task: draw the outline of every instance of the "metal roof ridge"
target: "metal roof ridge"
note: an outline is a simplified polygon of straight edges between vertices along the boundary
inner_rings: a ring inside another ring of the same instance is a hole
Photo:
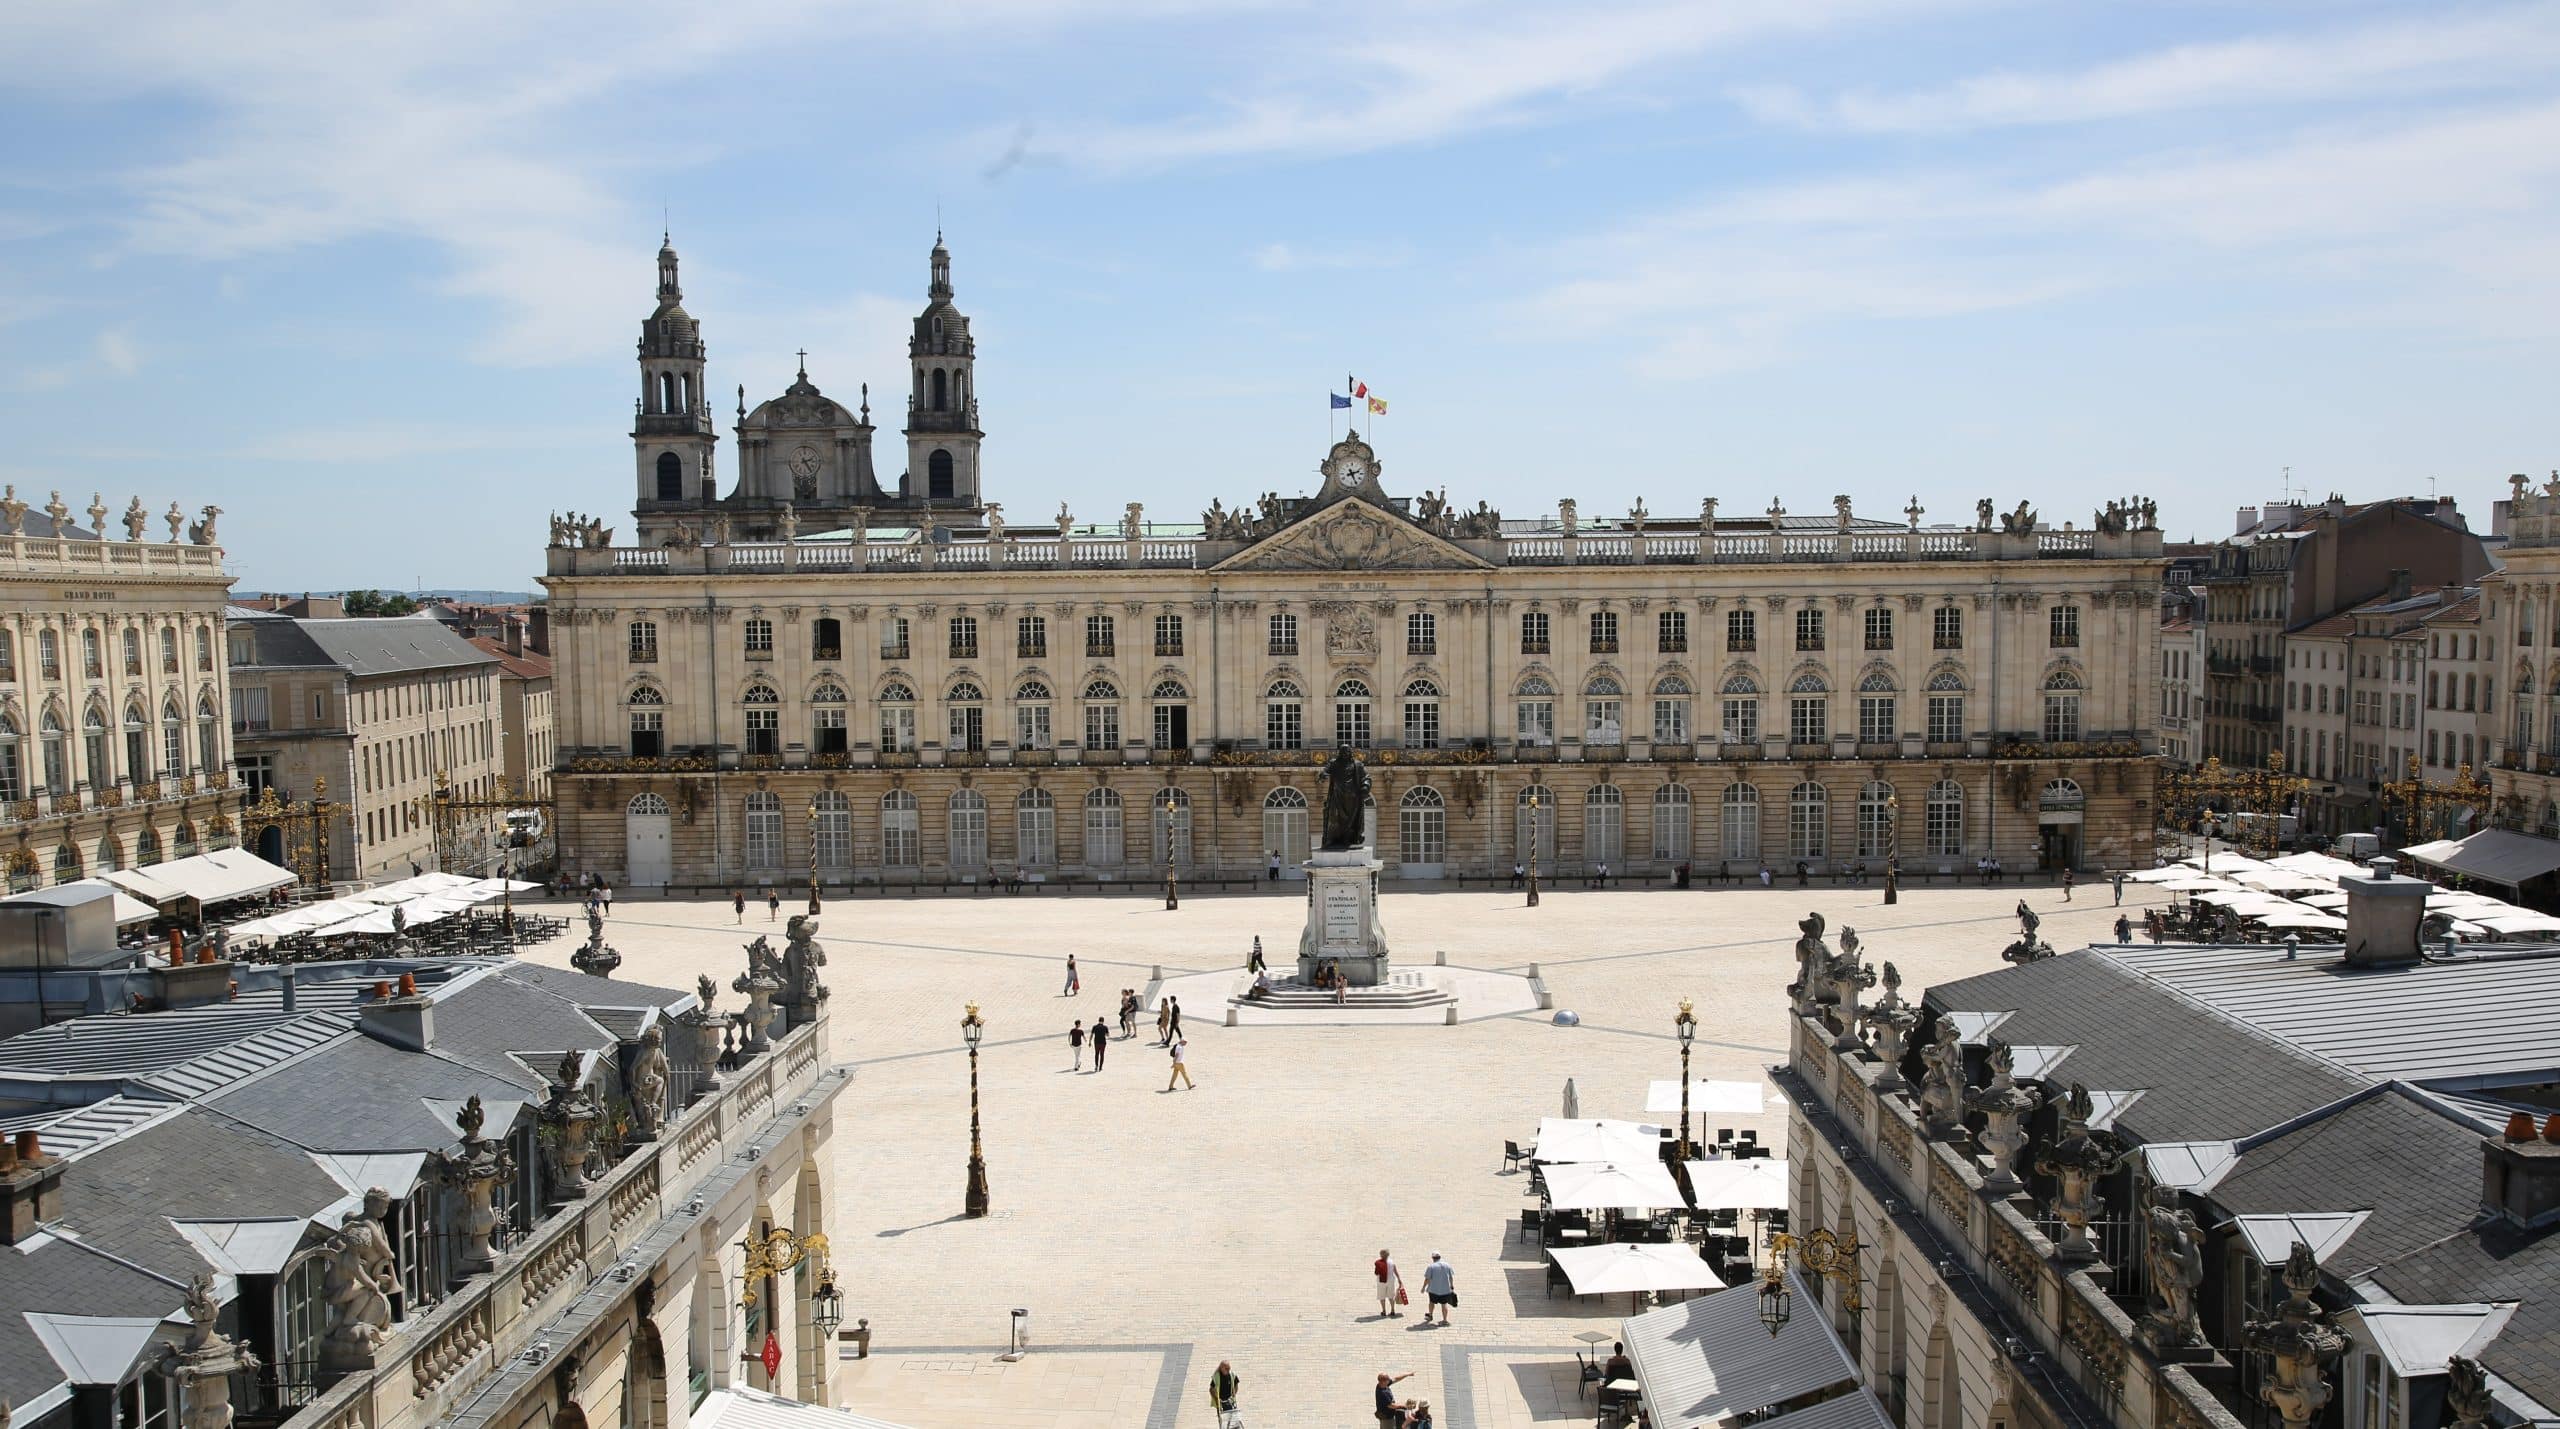
[[[2103,960],[2121,967],[2130,976],[2139,978],[2212,1017],[2242,1031],[2270,1047],[2315,1066],[2331,1070],[2358,1081],[2372,1083],[2380,1081],[2370,1073],[2314,1051],[2224,1009],[2181,986],[2120,960],[2119,953],[2139,955],[2145,952],[2165,952],[2165,949],[2137,949],[2128,945],[2120,949],[2093,944],[2086,950]],[[2208,947],[2244,947],[2256,952],[2266,945],[2190,945],[2183,951],[2192,952]]]
[[[149,1089],[189,1104],[254,1081],[281,1067],[287,1066],[355,1031],[357,1021],[350,1015],[329,1010],[316,1010],[168,1067],[125,1079],[126,1087]],[[266,1061],[235,1076],[217,1078],[209,1064],[225,1058],[236,1059],[243,1057],[265,1057]]]
[[[2310,1109],[2276,1124],[2233,1140],[2234,1149],[2242,1154],[2327,1119],[2345,1110],[2389,1091],[2394,1083],[2386,1081],[2376,1081],[2332,1101]]]

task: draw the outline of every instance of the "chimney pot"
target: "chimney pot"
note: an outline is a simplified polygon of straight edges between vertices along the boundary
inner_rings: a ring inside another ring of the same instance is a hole
[[[2521,1111],[2511,1113],[2505,1131],[2505,1139],[2511,1143],[2529,1142],[2536,1139],[2536,1127],[2531,1114]]]
[[[392,983],[387,980],[378,980],[372,986],[372,995],[376,1000],[385,999],[392,995]]]
[[[35,1128],[19,1130],[15,1139],[15,1154],[22,1163],[33,1163],[45,1159],[41,1150],[39,1133]]]
[[[2560,1113],[2555,1113],[2546,1119],[2543,1129],[2543,1138],[2546,1142],[2560,1143]]]
[[[405,997],[416,997],[419,991],[414,972],[404,972],[399,975],[398,983],[399,995]]]

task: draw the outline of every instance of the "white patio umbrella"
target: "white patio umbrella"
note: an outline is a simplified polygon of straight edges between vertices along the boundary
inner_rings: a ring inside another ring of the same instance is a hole
[[[2281,908],[2293,906],[2289,901],[2271,895],[2242,890],[2227,890],[2197,894],[2195,901],[2243,912],[2255,908]]]
[[[2343,931],[2347,926],[2346,919],[2337,915],[2307,908],[2274,910],[2261,913],[2253,912],[2243,915],[2270,928],[2318,929],[2322,930]]]
[[[2129,881],[2141,883],[2165,883],[2197,875],[2195,867],[2183,865],[2171,865],[2165,867],[2132,872],[2127,875]]]
[[[1675,1180],[1658,1160],[1625,1163],[1583,1162],[1548,1165],[1543,1172],[1550,1206],[1556,1209],[1645,1209],[1685,1205]]]
[[[1758,1082],[1701,1080],[1689,1083],[1689,1110],[1695,1115],[1754,1115],[1764,1110],[1764,1094]],[[1678,1115],[1681,1110],[1681,1083],[1676,1078],[1650,1081],[1645,1111]]]
[[[1542,1162],[1642,1162],[1658,1160],[1662,1126],[1618,1120],[1546,1118],[1541,1120],[1537,1140],[1537,1159]]]
[[[2248,886],[2271,892],[2316,892],[2333,890],[2337,887],[2335,879],[2319,877],[2310,874],[2283,870],[2274,870],[2267,872],[2245,872],[2237,876],[2237,881]]]
[[[2238,885],[2228,880],[2217,878],[2211,878],[2189,872],[2183,877],[2158,884],[2164,891],[2190,893],[2237,890]]]
[[[1791,1163],[1783,1158],[1756,1158],[1688,1162],[1687,1169],[1695,1210],[1752,1210],[1783,1209],[1787,1206]]]
[[[360,935],[388,935],[395,931],[391,909],[378,907],[370,911],[354,915],[313,931],[315,936],[326,938]]]
[[[2349,901],[2349,895],[2342,892],[2313,893],[2300,897],[2296,901],[2311,907],[2327,910],[2332,910],[2345,907]]]
[[[1684,1244],[1642,1243],[1618,1243],[1584,1247],[1556,1247],[1549,1252],[1578,1295],[1723,1288],[1727,1282],[1692,1248]]]

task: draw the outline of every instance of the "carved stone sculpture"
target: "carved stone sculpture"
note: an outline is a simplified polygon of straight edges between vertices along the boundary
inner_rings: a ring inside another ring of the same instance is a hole
[[[774,1016],[774,999],[785,987],[782,965],[772,953],[768,939],[760,936],[745,947],[748,965],[746,972],[732,980],[732,989],[749,997],[745,1026],[747,1037],[746,1052],[751,1055],[764,1052],[770,1047],[769,1028]]]
[[[60,490],[51,490],[49,501],[44,508],[51,523],[51,535],[61,538],[67,529],[67,518],[71,510],[63,500]]]
[[[2321,1278],[2317,1261],[2307,1243],[2295,1241],[2280,1277],[2289,1294],[2273,1319],[2249,1321],[2243,1328],[2242,1343],[2265,1362],[2259,1398],[2278,1411],[2287,1429],[2301,1429],[2317,1420],[2336,1392],[2327,1371],[2349,1349],[2351,1338],[2329,1321],[2328,1312],[2312,1298]]]
[[[2203,1232],[2195,1216],[2181,1206],[2176,1189],[2156,1182],[2148,1187],[2144,1217],[2145,1251],[2149,1282],[2148,1303],[2140,1333],[2155,1353],[2170,1358],[2203,1338],[2194,1296],[2204,1277]]]
[[[664,1048],[665,1032],[663,1024],[653,1024],[643,1034],[627,1080],[635,1138],[641,1141],[653,1140],[666,1115],[670,1067]]]
[[[217,546],[216,521],[222,510],[218,506],[208,505],[202,508],[202,520],[189,524],[187,533],[190,543],[200,546]]]
[[[591,1094],[583,1086],[583,1058],[576,1050],[565,1053],[554,1078],[556,1085],[538,1111],[546,1197],[555,1206],[584,1197],[596,1151],[595,1134],[601,1115]]]
[[[1895,964],[1888,960],[1882,963],[1882,984],[1885,992],[1880,1001],[1862,1014],[1861,1021],[1873,1037],[1872,1049],[1883,1065],[1873,1085],[1880,1091],[1900,1090],[1905,1084],[1901,1069],[1910,1031],[1916,1025],[1918,1014],[1901,995],[1901,977]]]
[[[1994,519],[1994,503],[1989,497],[1978,500],[1976,510],[1976,531],[1986,533],[1993,529]]]
[[[794,504],[787,501],[782,504],[778,520],[778,528],[781,540],[786,543],[796,540],[798,532],[799,522]]]
[[[137,495],[132,500],[122,519],[130,541],[140,542],[143,538],[149,517]]]
[[[718,985],[708,974],[697,977],[697,1006],[680,1015],[678,1019],[693,1035],[693,1058],[699,1074],[694,1084],[697,1096],[717,1090],[722,1028],[725,1022],[714,1010]]]
[[[170,1350],[168,1358],[180,1388],[182,1429],[229,1429],[235,1415],[231,1401],[231,1376],[260,1368],[261,1359],[217,1331],[220,1308],[211,1274],[199,1272],[193,1279],[183,1304],[190,1323],[186,1341]],[[0,1429],[6,1429],[8,1414],[6,1402],[0,1400]]]
[[[1985,1126],[1977,1140],[1991,1158],[1991,1171],[1984,1181],[1983,1190],[1997,1198],[2016,1194],[2024,1188],[2014,1169],[2015,1156],[2029,1142],[2024,1120],[2041,1105],[2042,1095],[2036,1088],[2018,1085],[2014,1077],[2014,1051],[2007,1043],[1994,1039],[1987,1048],[1991,1079],[1985,1086],[1967,1091],[1964,1100],[1966,1110],[1985,1116]]]
[[[1562,534],[1568,537],[1576,536],[1578,529],[1578,502],[1572,498],[1563,498],[1558,503],[1559,523]]]
[[[2064,1236],[2057,1246],[2058,1257],[2068,1264],[2089,1264],[2099,1260],[2099,1252],[2087,1229],[2103,1207],[2095,1190],[2098,1180],[2117,1165],[2121,1154],[2116,1138],[2103,1131],[2092,1132],[2088,1124],[2095,1107],[2086,1085],[2074,1081],[2059,1110],[2059,1123],[2054,1141],[2037,1160],[2035,1170],[2057,1182],[2050,1209]]]
[[[1837,529],[1840,534],[1847,534],[1852,530],[1854,521],[1851,498],[1846,493],[1834,496],[1834,504]]]
[[[1962,1127],[1965,1095],[1967,1085],[1962,1048],[1957,1030],[1951,1018],[1943,1016],[1936,1021],[1934,1038],[1921,1052],[1924,1071],[1920,1100],[1925,1130],[1931,1137],[1943,1139],[1954,1136]]]
[[[1059,537],[1063,541],[1071,537],[1074,525],[1074,520],[1068,504],[1062,500],[1058,511],[1056,521]]]
[[[604,941],[600,914],[590,911],[590,930],[587,942],[572,952],[569,961],[574,970],[601,978],[608,978],[623,960],[618,951]]]
[[[788,1028],[816,1021],[828,991],[819,978],[819,970],[826,966],[827,956],[816,940],[818,920],[804,915],[793,915],[786,924],[786,946],[783,958],[785,988],[782,998],[786,1011]]]
[[[2015,912],[2021,927],[2021,936],[2001,952],[2004,961],[2021,964],[2055,956],[2057,951],[2048,943],[2039,939],[2040,918],[2022,898],[2017,904]]]
[[[87,510],[91,518],[91,533],[94,539],[102,541],[107,540],[106,523],[110,511],[104,502],[102,493],[93,492],[93,499]]]
[[[2447,1429],[2487,1429],[2493,1407],[2485,1369],[2476,1359],[2460,1355],[2448,1356],[2444,1414]]]
[[[1858,957],[1859,943],[1854,928],[1845,925],[1839,938],[1841,953],[1825,962],[1824,973],[1830,1000],[1835,1006],[1832,1015],[1837,1031],[1833,1045],[1835,1050],[1852,1050],[1862,1046],[1860,992],[1875,985],[1878,975],[1873,965],[1861,963]]]
[[[179,504],[173,501],[163,517],[169,528],[169,542],[176,544],[185,525],[185,518]]]
[[[1134,541],[1141,539],[1143,534],[1143,503],[1131,502],[1126,504],[1122,526],[1122,535],[1125,540]]]
[[[1337,748],[1325,768],[1326,791],[1323,815],[1321,848],[1332,852],[1362,848],[1366,842],[1366,812],[1371,786],[1370,776],[1361,760],[1347,747]]]
[[[14,537],[24,535],[24,524],[28,505],[16,496],[14,483],[6,485],[5,494],[0,494],[0,521],[5,521],[7,534]]]
[[[375,1347],[389,1332],[392,1321],[392,1299],[400,1290],[397,1266],[382,1219],[389,1209],[390,1193],[379,1187],[366,1191],[362,1208],[345,1213],[339,1230],[325,1245],[329,1257],[322,1287],[329,1306],[329,1328],[323,1341],[321,1357],[323,1370],[350,1371],[371,1366]]]
[[[1823,941],[1826,920],[1817,912],[1810,913],[1799,922],[1800,936],[1795,946],[1798,971],[1797,979],[1787,987],[1795,1013],[1800,1016],[1813,1016],[1824,997],[1823,975],[1831,956]]]
[[[459,1151],[438,1154],[436,1166],[444,1185],[458,1192],[462,1203],[460,1272],[466,1276],[491,1269],[496,1258],[493,1237],[500,1221],[494,1199],[499,1188],[512,1182],[517,1166],[503,1138],[484,1138],[485,1112],[480,1096],[472,1095],[456,1118],[461,1137]]]

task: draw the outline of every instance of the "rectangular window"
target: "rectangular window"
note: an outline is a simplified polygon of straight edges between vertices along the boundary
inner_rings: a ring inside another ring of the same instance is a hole
[[[1436,631],[1436,615],[1426,612],[1414,612],[1407,615],[1407,654],[1413,656],[1428,656],[1437,654]]]
[[[1521,654],[1546,654],[1551,652],[1549,617],[1544,611],[1529,611],[1521,616]]]
[[[839,706],[818,707],[813,714],[813,752],[822,755],[842,755],[848,751],[847,719],[845,708]]]
[[[1896,698],[1891,695],[1860,695],[1859,700],[1859,742],[1870,744],[1891,743],[1896,737]]]
[[[630,752],[634,758],[657,758],[664,753],[662,712],[654,709],[635,709],[629,714]]]
[[[1827,696],[1794,696],[1790,700],[1790,742],[1800,745],[1829,743],[1830,735]]]
[[[911,704],[897,704],[880,706],[880,746],[883,752],[901,753],[914,751],[918,746],[915,708]]]
[[[267,732],[271,726],[270,694],[264,686],[235,687],[232,691],[233,723],[237,730],[253,733]]]
[[[1962,741],[1966,737],[1964,725],[1964,697],[1959,694],[1935,694],[1928,697],[1928,740],[1933,743],[1953,743]]]
[[[1440,744],[1440,709],[1438,700],[1417,699],[1407,701],[1403,708],[1403,742],[1405,747],[1416,749],[1437,749]]]
[[[1612,746],[1620,744],[1623,738],[1623,721],[1622,702],[1614,698],[1586,699],[1586,724],[1584,742],[1591,745]]]
[[[1084,746],[1093,749],[1105,749],[1117,747],[1120,742],[1119,706],[1112,702],[1089,703],[1085,709],[1084,734]]]
[[[2080,696],[2076,693],[2048,693],[2045,697],[2044,720],[2044,739],[2048,742],[2077,742],[2081,737],[2080,710]]]
[[[628,633],[628,658],[631,663],[655,663],[658,658],[657,628],[654,622],[642,622],[631,623]]]
[[[1152,748],[1159,750],[1185,749],[1189,746],[1187,704],[1156,704],[1152,710]]]
[[[1294,699],[1275,699],[1267,702],[1265,712],[1265,744],[1268,749],[1295,750],[1303,747],[1303,709],[1301,701]]]
[[[751,618],[744,622],[745,653],[749,659],[769,659],[773,652],[773,624],[769,619]]]
[[[745,712],[746,753],[751,756],[777,757],[780,753],[778,719],[779,709],[771,706],[748,707]]]
[[[1299,653],[1298,634],[1298,618],[1293,614],[1273,614],[1268,621],[1268,654],[1272,656],[1295,656]]]
[[[1797,610],[1795,617],[1795,650],[1815,653],[1825,649],[1825,613],[1816,607]]]
[[[1689,701],[1684,698],[1656,698],[1653,703],[1653,740],[1658,744],[1681,744],[1689,742]]]
[[[1891,651],[1894,647],[1894,618],[1891,609],[1871,606],[1864,614],[1864,649],[1868,651]]]
[[[1156,616],[1154,622],[1154,653],[1161,658],[1183,655],[1183,619],[1179,614],[1164,613]]]
[[[885,618],[882,625],[880,651],[882,659],[903,660],[910,658],[909,623],[905,617],[891,616]]]
[[[1616,653],[1619,648],[1618,616],[1615,612],[1603,610],[1594,612],[1589,618],[1590,638],[1590,650],[1594,653]]]
[[[1686,618],[1685,612],[1678,610],[1665,610],[1657,616],[1657,653],[1685,653],[1688,648]]]
[[[766,869],[778,868],[782,861],[782,815],[779,807],[760,807],[751,799],[745,813],[746,862],[751,868]]]
[[[948,623],[949,659],[977,659],[979,653],[977,620],[972,616],[952,616]]]
[[[1047,749],[1052,747],[1051,706],[1045,702],[1020,704],[1016,706],[1016,743],[1018,747],[1028,749]]]
[[[948,749],[978,752],[985,750],[985,710],[981,704],[959,704],[948,707]]]
[[[1372,741],[1372,712],[1368,699],[1336,699],[1334,706],[1335,726],[1334,740],[1338,746],[1357,749],[1369,747]]]
[[[1730,653],[1748,653],[1756,650],[1756,612],[1738,608],[1727,613],[1727,648]]]
[[[1554,743],[1554,704],[1552,700],[1520,700],[1516,706],[1516,739],[1523,744],[1544,746]]]
[[[1110,657],[1116,654],[1116,631],[1114,618],[1107,615],[1094,615],[1086,617],[1086,653],[1088,657]]]
[[[2075,605],[2061,605],[2050,609],[2050,645],[2057,648],[2077,647],[2080,643],[2079,608]]]
[[[1017,657],[1027,659],[1045,659],[1047,654],[1045,617],[1036,615],[1025,615],[1017,619]]]
[[[1757,744],[1761,741],[1760,722],[1760,702],[1757,697],[1726,697],[1722,703],[1722,731],[1725,742],[1739,744]]]

